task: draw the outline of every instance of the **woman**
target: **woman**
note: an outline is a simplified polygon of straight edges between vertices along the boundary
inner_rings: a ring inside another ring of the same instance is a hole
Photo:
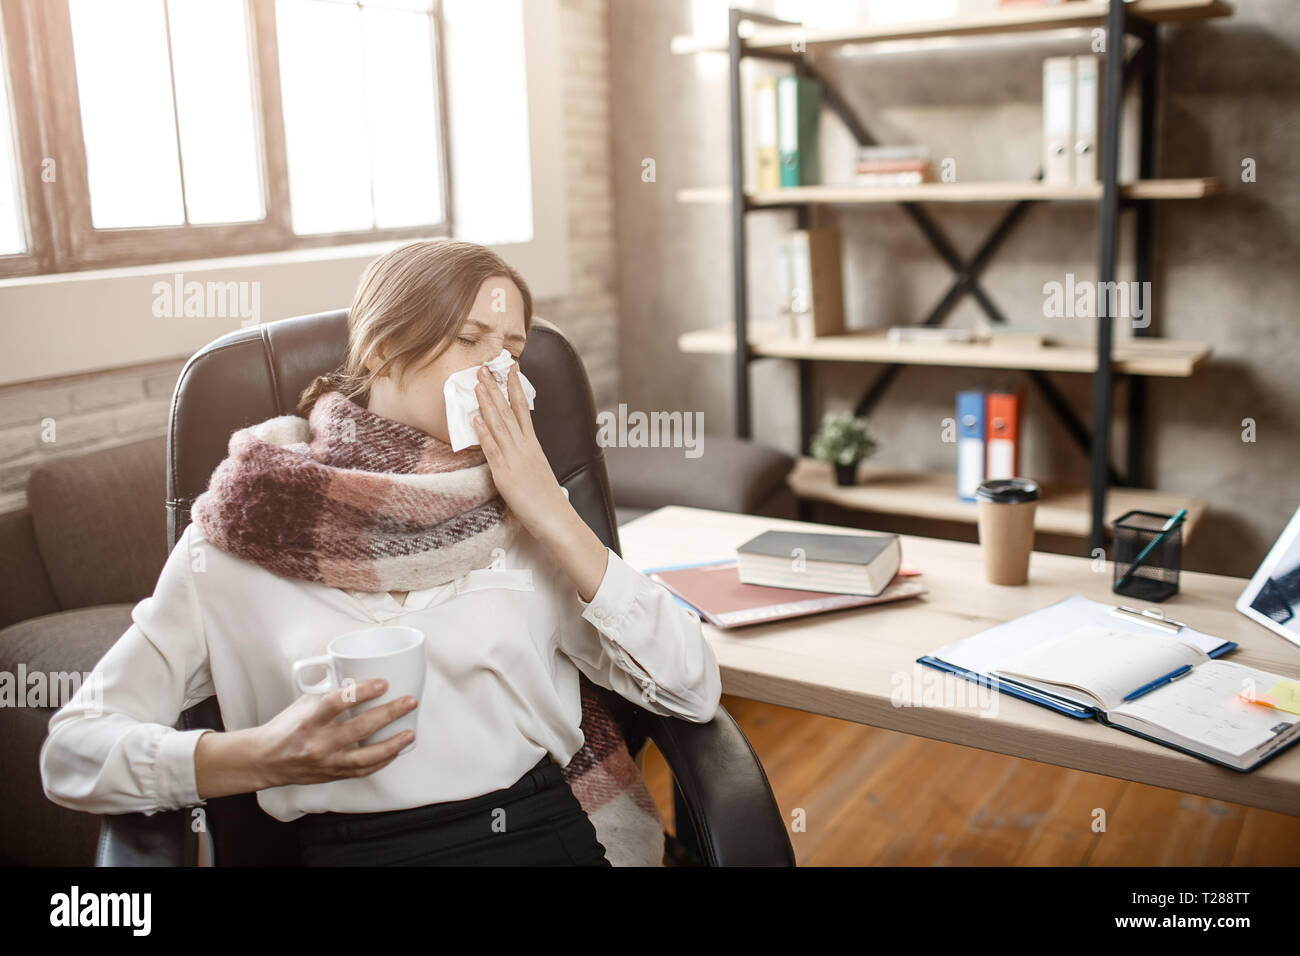
[[[713,719],[721,694],[717,664],[694,616],[602,544],[570,505],[535,436],[516,364],[509,367],[506,397],[483,366],[506,352],[517,361],[531,324],[531,296],[522,278],[494,253],[472,243],[438,240],[404,245],[369,265],[350,310],[347,363],[305,390],[297,416],[283,416],[237,432],[159,578],[154,595],[135,606],[132,626],[101,660],[80,695],[53,716],[40,760],[46,794],[62,806],[102,814],[190,807],[212,797],[255,791],[268,814],[297,824],[305,864],[546,863],[608,865],[603,845],[559,772],[582,746],[579,674],[657,713],[702,723]],[[421,701],[402,697],[345,720],[349,707],[384,694],[384,681],[367,681],[317,696],[297,694],[290,677],[294,661],[322,654],[334,637],[380,624],[410,625],[425,633],[426,681]],[[453,373],[478,366],[476,446],[452,451],[443,385]],[[226,732],[174,730],[180,712],[216,693]],[[362,747],[359,743],[418,705],[416,749],[398,756],[414,738],[408,731]]]

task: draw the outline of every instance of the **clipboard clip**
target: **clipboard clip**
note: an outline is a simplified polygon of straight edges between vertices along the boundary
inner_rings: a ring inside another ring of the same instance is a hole
[[[1167,633],[1177,633],[1185,626],[1182,622],[1178,622],[1166,617],[1162,610],[1157,608],[1141,609],[1124,606],[1119,606],[1112,609],[1111,613],[1116,616],[1150,626]]]

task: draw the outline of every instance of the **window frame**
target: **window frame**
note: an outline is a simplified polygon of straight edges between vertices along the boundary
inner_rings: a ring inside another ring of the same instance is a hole
[[[439,170],[444,216],[440,222],[406,227],[297,235],[292,227],[274,0],[243,0],[248,24],[255,120],[266,213],[264,220],[236,223],[102,229],[93,226],[68,0],[0,0],[21,176],[19,186],[27,221],[28,252],[0,257],[0,277],[57,274],[96,269],[452,235],[454,228],[441,0],[431,0],[430,23],[439,144]],[[45,158],[55,160],[53,183],[41,180]]]

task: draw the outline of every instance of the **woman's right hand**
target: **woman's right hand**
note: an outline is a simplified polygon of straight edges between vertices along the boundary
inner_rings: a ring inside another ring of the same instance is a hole
[[[304,694],[265,724],[239,732],[202,734],[195,749],[196,786],[201,800],[281,786],[322,783],[370,775],[386,767],[415,736],[409,730],[367,746],[353,746],[414,709],[418,702],[411,696],[401,697],[343,721],[335,720],[348,709],[384,694],[388,682],[375,678],[319,695]]]

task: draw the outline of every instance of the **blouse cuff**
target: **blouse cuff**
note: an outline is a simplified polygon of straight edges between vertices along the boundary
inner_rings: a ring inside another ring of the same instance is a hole
[[[155,759],[157,795],[161,806],[176,808],[206,804],[197,793],[195,762],[195,751],[199,738],[209,730],[200,729],[182,731],[176,730],[162,737]]]
[[[617,626],[627,615],[636,599],[640,576],[607,546],[607,566],[601,582],[590,603],[584,602],[579,595],[579,604],[583,609],[581,616],[610,636],[617,637]]]

